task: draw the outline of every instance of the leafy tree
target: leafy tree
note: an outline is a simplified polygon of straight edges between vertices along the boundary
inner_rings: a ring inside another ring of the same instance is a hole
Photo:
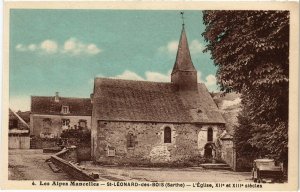
[[[205,31],[203,35],[208,44],[205,50],[211,52],[212,58],[216,66],[218,66],[217,77],[217,81],[222,91],[229,92],[234,91],[242,93],[243,97],[244,109],[247,115],[249,126],[247,142],[258,149],[268,149],[268,153],[272,154],[279,159],[287,161],[288,133],[288,97],[289,75],[289,11],[203,11],[203,20],[206,27]],[[240,120],[245,122],[245,118]]]
[[[238,116],[239,124],[235,129],[234,136],[234,142],[236,146],[236,152],[238,157],[243,156],[257,156],[259,153],[258,149],[255,147],[254,147],[248,142],[252,137],[251,131],[253,127],[252,128],[251,122],[247,115],[245,110],[243,110],[239,117]]]

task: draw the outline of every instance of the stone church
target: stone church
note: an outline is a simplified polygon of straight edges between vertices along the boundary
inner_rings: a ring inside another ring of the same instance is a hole
[[[225,129],[225,121],[206,87],[203,83],[197,82],[197,72],[192,62],[185,30],[183,26],[178,47],[177,54],[171,77],[171,83],[125,80],[103,78],[95,78],[92,102],[93,103],[92,116],[92,157],[94,161],[101,163],[141,162],[162,163],[186,159],[201,155],[211,158],[218,156],[216,146],[217,141],[223,133]]]

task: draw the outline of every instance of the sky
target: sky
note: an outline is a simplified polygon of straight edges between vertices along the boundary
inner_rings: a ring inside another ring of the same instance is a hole
[[[10,13],[9,82],[9,105],[14,110],[30,110],[30,96],[54,96],[56,91],[62,97],[89,97],[93,90],[94,77],[108,77],[112,78],[166,82],[170,82],[170,73],[175,61],[178,43],[182,27],[182,22],[180,10],[165,11],[145,10],[140,11],[135,10],[52,10],[13,9]],[[210,91],[217,91],[215,74],[216,68],[209,53],[202,53],[206,43],[201,35],[205,28],[203,24],[201,11],[184,11],[185,28],[194,65],[198,72],[198,79],[205,84]]]

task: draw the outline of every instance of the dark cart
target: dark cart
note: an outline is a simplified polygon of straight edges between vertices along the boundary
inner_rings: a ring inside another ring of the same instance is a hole
[[[275,166],[275,160],[273,159],[257,159],[253,161],[252,178],[254,181],[255,182],[262,183],[271,182],[269,183],[278,182],[282,182],[283,180],[283,172],[281,167],[279,166]]]

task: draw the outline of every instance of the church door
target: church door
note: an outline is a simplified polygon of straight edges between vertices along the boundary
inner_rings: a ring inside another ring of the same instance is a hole
[[[205,145],[204,150],[205,148],[204,155],[206,158],[212,158],[213,156],[212,151],[213,153],[213,148],[212,144],[209,144],[209,143]]]

